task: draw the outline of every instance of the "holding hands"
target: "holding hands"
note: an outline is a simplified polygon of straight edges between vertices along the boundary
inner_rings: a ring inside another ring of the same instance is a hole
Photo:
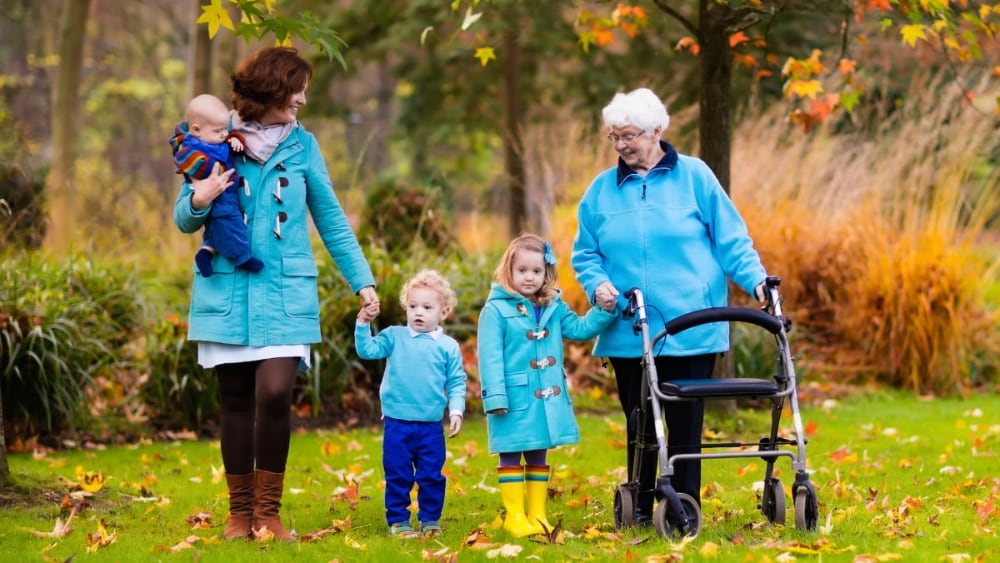
[[[619,294],[618,290],[609,282],[605,281],[600,284],[595,291],[594,299],[596,304],[602,309],[606,311],[611,312],[615,310],[617,306],[617,297]]]
[[[362,307],[357,316],[357,321],[362,324],[368,324],[377,317],[380,311],[380,306],[379,299],[373,286],[367,286],[359,291],[359,295],[362,299]]]

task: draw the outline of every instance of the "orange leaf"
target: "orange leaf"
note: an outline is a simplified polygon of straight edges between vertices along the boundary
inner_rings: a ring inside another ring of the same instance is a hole
[[[815,421],[809,421],[806,425],[804,429],[804,433],[808,436],[814,436],[816,433],[818,425]]]
[[[731,48],[736,46],[744,42],[749,41],[749,39],[743,31],[739,31],[733,34],[729,38],[729,44]]]
[[[691,37],[685,37],[679,40],[675,46],[675,50],[679,52],[686,49],[694,55],[698,54],[700,48],[697,42]]]
[[[856,70],[856,61],[848,59],[841,59],[838,64],[838,71],[843,75],[853,74]]]

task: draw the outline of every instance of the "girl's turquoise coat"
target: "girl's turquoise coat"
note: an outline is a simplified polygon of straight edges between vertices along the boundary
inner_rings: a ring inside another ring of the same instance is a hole
[[[542,308],[540,319],[536,324],[533,304],[522,295],[508,293],[501,285],[494,283],[478,321],[478,355],[484,410],[507,409],[507,414],[487,414],[489,449],[492,454],[552,448],[559,445],[578,443],[579,434],[566,382],[563,361],[563,338],[574,340],[590,340],[616,318],[616,314],[594,308],[581,318],[558,297]],[[542,362],[547,358],[555,359],[552,363]],[[533,359],[538,367],[531,367]]]
[[[263,164],[241,155],[236,156],[236,170],[245,182],[240,188],[240,204],[245,214],[252,255],[266,263],[258,274],[235,268],[232,263],[217,254],[213,260],[214,275],[206,278],[195,272],[193,284],[188,336],[190,340],[252,346],[317,343],[321,341],[317,282],[318,272],[312,249],[308,216],[312,217],[316,230],[334,261],[354,292],[374,283],[374,278],[334,190],[316,138],[298,123],[268,161]],[[174,208],[175,223],[182,232],[193,233],[203,226],[210,208],[195,211],[190,204],[191,186],[187,182],[181,186]],[[282,177],[288,182],[278,192]],[[274,232],[280,229],[280,239]]]

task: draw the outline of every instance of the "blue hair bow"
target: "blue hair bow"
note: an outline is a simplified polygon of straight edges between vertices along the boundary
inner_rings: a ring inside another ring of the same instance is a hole
[[[555,265],[556,263],[552,249],[548,242],[544,242],[544,260],[547,265]]]

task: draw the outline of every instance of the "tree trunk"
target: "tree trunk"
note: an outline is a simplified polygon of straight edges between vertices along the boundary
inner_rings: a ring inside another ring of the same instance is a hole
[[[58,251],[66,250],[74,235],[75,189],[73,185],[78,134],[79,94],[85,32],[91,0],[65,0],[60,26],[59,58],[52,115],[52,160],[46,188],[50,204],[46,247]]]
[[[731,121],[732,58],[728,42],[729,34],[727,27],[730,14],[729,7],[711,0],[700,0],[700,20],[698,41],[701,48],[701,61],[699,111],[699,136],[702,158],[715,174],[728,195],[730,188],[731,144]],[[732,377],[735,367],[732,353],[726,353],[715,364],[714,377]],[[721,412],[733,412],[736,407],[735,401],[714,401],[714,409]],[[734,333],[730,325],[730,342]]]
[[[5,433],[5,420],[3,414],[2,396],[0,396],[0,482],[6,481],[10,475],[10,471],[7,457]]]
[[[728,43],[729,35],[727,28],[730,8],[713,0],[700,0],[699,44],[701,48],[701,82],[699,104],[699,134],[701,150],[701,157],[714,172],[727,194],[730,188],[731,122],[732,57]]]
[[[509,233],[512,238],[518,236],[523,229],[526,212],[526,169],[524,161],[523,134],[524,109],[520,95],[519,81],[520,73],[520,48],[518,42],[518,28],[516,22],[510,21],[503,38],[503,50],[505,54],[501,59],[503,66],[502,91],[503,123],[503,145],[505,178],[508,184],[509,206]]]
[[[204,93],[214,93],[212,87],[212,44],[205,25],[193,23],[188,81],[189,87],[189,99]],[[192,0],[194,15],[190,20],[194,23],[200,13],[200,7],[203,0]],[[223,100],[228,101],[224,95]]]

